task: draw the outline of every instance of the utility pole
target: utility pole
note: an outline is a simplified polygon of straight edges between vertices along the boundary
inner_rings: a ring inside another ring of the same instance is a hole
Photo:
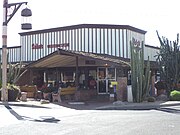
[[[8,23],[12,18],[21,6],[23,4],[27,4],[27,2],[14,3],[8,4],[8,0],[4,0],[3,3],[3,16],[2,33],[2,87],[1,100],[5,102],[8,101],[8,97],[7,84],[7,27]],[[32,15],[31,10],[27,8],[25,9],[23,9],[21,14],[22,16],[24,16],[28,17]],[[29,23],[25,23],[25,25],[22,25],[22,28],[22,29],[27,30],[31,28],[27,26],[32,25]],[[14,7],[12,14],[8,15],[8,8],[11,8],[9,7]],[[27,13],[25,14],[22,15],[22,13]],[[25,27],[24,29],[23,26],[26,26],[26,29]]]

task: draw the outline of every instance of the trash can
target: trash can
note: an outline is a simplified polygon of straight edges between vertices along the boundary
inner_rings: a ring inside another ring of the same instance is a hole
[[[27,92],[21,92],[21,99],[20,97],[21,101],[27,101]]]

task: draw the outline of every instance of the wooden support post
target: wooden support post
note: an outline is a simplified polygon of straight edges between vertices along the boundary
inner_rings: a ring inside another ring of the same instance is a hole
[[[78,88],[79,82],[79,78],[78,71],[79,73],[78,66],[78,56],[76,56],[76,70],[75,77],[75,81],[76,91]]]

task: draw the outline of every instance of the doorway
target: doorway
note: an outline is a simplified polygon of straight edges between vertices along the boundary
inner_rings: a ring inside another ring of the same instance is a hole
[[[98,80],[97,85],[98,94],[111,93],[111,92],[113,89],[111,85],[112,80],[113,81],[116,81],[116,68],[106,67],[99,67],[97,70],[97,82]]]

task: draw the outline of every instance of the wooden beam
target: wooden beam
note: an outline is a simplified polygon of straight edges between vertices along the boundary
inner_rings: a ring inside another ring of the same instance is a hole
[[[75,78],[75,82],[76,90],[77,90],[79,83],[79,78],[78,71],[79,73],[78,66],[78,56],[76,56],[76,69]]]

